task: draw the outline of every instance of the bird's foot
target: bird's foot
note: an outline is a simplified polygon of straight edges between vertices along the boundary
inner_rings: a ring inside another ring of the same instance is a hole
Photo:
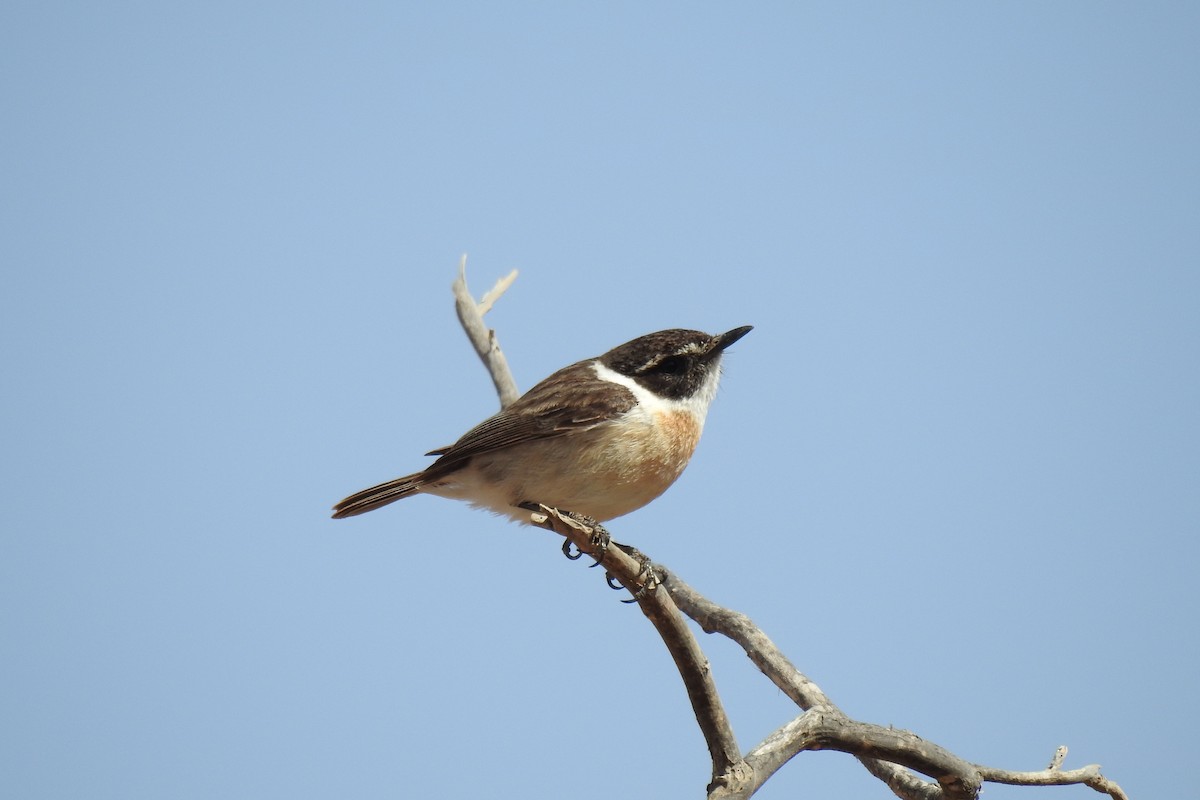
[[[599,566],[612,542],[611,536],[605,528],[593,518],[579,513],[566,511],[557,511],[560,515],[568,518],[579,526],[590,531],[589,540],[589,547],[586,551],[580,548],[569,538],[565,538],[562,547],[563,555],[570,560],[578,560],[586,552],[594,558],[594,563],[590,567]],[[522,502],[519,507],[535,512],[542,512],[541,504],[530,502]]]
[[[589,567],[595,567],[600,565],[606,554],[610,545],[615,544],[606,528],[593,518],[574,512],[566,512],[567,516],[591,531],[589,542],[590,549],[589,554],[595,560]],[[577,553],[574,558],[578,558],[581,553]]]
[[[612,544],[638,562],[640,566],[639,571],[635,579],[637,589],[630,589],[632,597],[621,602],[625,603],[634,603],[640,601],[648,592],[653,591],[661,584],[661,579],[655,569],[651,559],[632,546],[612,542]],[[628,588],[610,572],[606,572],[606,581],[611,588],[617,591]]]
[[[585,550],[569,537],[565,537],[561,548],[564,556],[570,560],[577,560],[587,553],[593,557],[594,562],[591,567],[601,566],[610,548],[614,546],[639,563],[639,570],[632,582],[636,587],[629,590],[633,598],[621,602],[634,603],[645,597],[646,593],[655,590],[662,582],[650,558],[633,547],[613,541],[608,531],[595,519],[576,512],[562,511],[533,502],[522,502],[519,506],[534,513],[533,524],[553,530],[553,526],[547,524],[546,512],[551,511],[561,519],[569,520],[576,530],[587,531],[588,545]],[[607,584],[614,590],[628,589],[611,571],[606,571],[605,576]]]

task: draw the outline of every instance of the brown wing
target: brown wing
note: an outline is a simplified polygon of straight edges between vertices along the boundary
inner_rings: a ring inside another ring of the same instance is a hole
[[[528,441],[556,437],[591,428],[617,417],[637,404],[629,389],[596,377],[591,360],[575,364],[558,371],[535,386],[508,407],[468,431],[454,445],[432,453],[441,455],[421,476],[426,480],[435,480],[460,468],[472,457]]]

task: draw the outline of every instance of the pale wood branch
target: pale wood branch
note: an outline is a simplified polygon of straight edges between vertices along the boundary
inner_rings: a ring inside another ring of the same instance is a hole
[[[1026,786],[1059,786],[1083,784],[1101,793],[1110,795],[1115,800],[1128,800],[1128,796],[1118,785],[1102,775],[1100,765],[1095,764],[1071,770],[1053,769],[1025,772],[1010,771],[983,766],[975,767],[986,782]]]
[[[661,590],[658,579],[647,560],[639,560],[637,552],[628,552],[618,545],[600,544],[600,536],[607,543],[607,533],[598,525],[587,523],[547,506],[531,514],[531,522],[566,537],[580,552],[595,558],[606,571],[629,591],[643,613],[657,629],[673,659],[681,676],[699,726],[706,740],[712,761],[712,778],[710,792],[716,787],[742,787],[750,777],[713,680],[707,659],[668,592]]]
[[[458,276],[452,285],[457,316],[464,331],[492,379],[502,408],[514,402],[520,395],[504,355],[499,346],[494,330],[488,328],[484,321],[483,316],[515,280],[518,273],[516,269],[499,281],[477,304],[467,286],[465,272],[466,254],[461,257]]]
[[[803,751],[834,750],[877,762],[904,766],[934,778],[938,784],[927,784],[930,790],[921,794],[951,800],[972,800],[977,796],[982,782],[973,766],[942,747],[922,739],[911,732],[852,720],[834,706],[819,706],[811,709],[775,731],[746,755],[746,760],[753,770],[754,780],[741,792],[709,797],[748,798],[780,767],[795,755]]]
[[[741,646],[749,658],[779,689],[803,710],[820,707],[837,708],[817,685],[795,667],[770,639],[745,614],[722,607],[704,597],[670,570],[658,565],[664,584],[683,613],[691,618],[707,633],[721,633]],[[858,758],[870,772],[889,786],[897,796],[910,800],[925,800],[940,796],[937,787],[917,778],[894,763],[878,760],[865,755]],[[764,766],[773,762],[765,761]]]
[[[855,755],[871,773],[885,782],[901,798],[921,799],[974,797],[984,782],[1024,785],[1086,785],[1117,800],[1129,800],[1119,786],[1101,775],[1096,765],[1073,770],[1059,769],[1067,751],[1063,746],[1057,750],[1049,768],[1038,772],[1016,772],[968,763],[938,745],[923,740],[912,733],[849,720],[812,681],[800,672],[746,615],[714,604],[664,567],[656,564],[654,569],[682,612],[690,616],[706,633],[719,633],[739,644],[754,664],[784,693],[806,712],[773,733],[745,756],[755,773],[751,787],[755,791],[768,776],[788,759],[805,749],[833,749]],[[900,767],[907,767],[937,780],[936,785],[916,779]],[[815,711],[826,724],[818,735],[813,733]]]

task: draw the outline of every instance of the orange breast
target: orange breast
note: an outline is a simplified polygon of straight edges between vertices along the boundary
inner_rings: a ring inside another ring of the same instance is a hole
[[[675,411],[663,412],[655,412],[656,427],[658,434],[657,450],[664,465],[675,470],[677,475],[683,470],[693,453],[699,441],[701,433],[701,426],[696,420],[694,415],[685,411]]]
[[[681,474],[689,461],[699,441],[701,426],[690,412],[673,411],[655,411],[651,425],[632,426],[627,430],[615,462],[621,465],[622,479],[616,482],[625,484],[627,491],[641,503],[647,502],[665,491]]]

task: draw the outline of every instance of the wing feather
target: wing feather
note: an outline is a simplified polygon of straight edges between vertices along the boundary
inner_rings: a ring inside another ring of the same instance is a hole
[[[617,418],[636,405],[636,400],[627,388],[598,378],[591,361],[583,361],[560,370],[536,385],[508,407],[468,431],[455,444],[434,453],[441,456],[422,474],[425,480],[436,480],[464,466],[472,457],[530,441],[568,435],[589,429]]]

